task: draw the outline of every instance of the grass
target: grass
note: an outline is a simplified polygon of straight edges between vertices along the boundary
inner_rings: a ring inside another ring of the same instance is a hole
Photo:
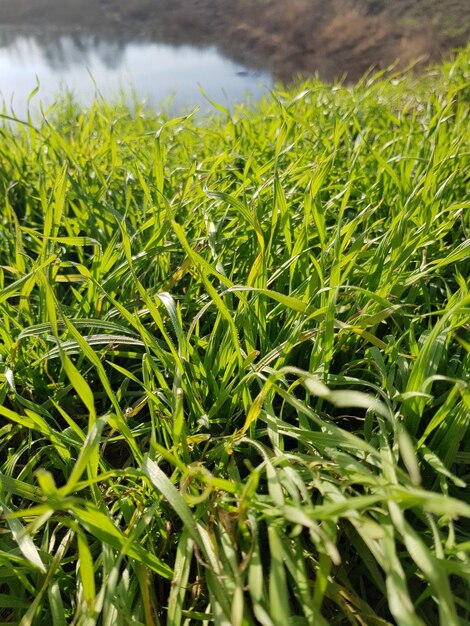
[[[66,102],[40,121],[13,122],[4,116],[1,133],[0,328],[0,506],[3,510],[0,538],[0,624],[63,625],[193,624],[285,626],[339,624],[416,626],[470,624],[469,381],[470,260],[469,181],[469,53],[466,49],[453,62],[424,76],[367,77],[353,89],[312,81],[289,93],[280,89],[253,110],[221,111],[211,119],[192,116],[176,119],[99,102],[86,112]]]

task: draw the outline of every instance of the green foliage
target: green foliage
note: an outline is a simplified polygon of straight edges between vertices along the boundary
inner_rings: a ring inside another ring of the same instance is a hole
[[[176,119],[98,102],[86,112],[67,102],[38,122],[3,119],[0,166],[1,201],[0,260],[0,502],[4,521],[0,538],[0,614],[2,623],[25,625],[198,624],[283,626],[287,624],[454,625],[470,622],[470,506],[467,485],[470,454],[469,322],[470,318],[469,81],[467,49],[450,65],[423,76],[369,77],[353,88],[310,82],[289,93],[279,90],[252,110],[244,106],[203,119],[195,115]]]

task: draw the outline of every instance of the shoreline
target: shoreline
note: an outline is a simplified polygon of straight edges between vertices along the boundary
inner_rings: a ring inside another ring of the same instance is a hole
[[[45,27],[70,33],[79,32],[99,36],[121,36],[131,40],[142,40],[173,44],[214,45],[223,54],[251,68],[271,71],[276,79],[286,83],[317,74],[322,79],[330,82],[340,78],[353,82],[358,80],[369,70],[383,70],[395,64],[398,69],[418,61],[422,64],[440,60],[456,48],[466,45],[470,37],[470,7],[462,0],[426,1],[396,0],[392,9],[381,0],[332,0],[325,9],[322,0],[294,0],[286,7],[282,0],[239,0],[235,3],[227,0],[128,0],[125,4],[117,0],[82,0],[79,8],[73,0],[63,0],[58,6],[56,0],[0,0],[0,25],[33,32]]]

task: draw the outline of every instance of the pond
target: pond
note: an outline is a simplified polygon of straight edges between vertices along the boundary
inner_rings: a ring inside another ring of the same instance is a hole
[[[28,96],[38,83],[40,92],[32,99],[31,109],[38,112],[40,102],[45,107],[53,102],[57,94],[70,91],[79,103],[89,104],[97,94],[108,100],[119,98],[123,93],[130,101],[133,94],[153,108],[167,107],[174,113],[200,106],[204,111],[213,108],[200,90],[209,98],[225,106],[230,106],[250,98],[258,98],[272,87],[273,81],[271,73],[252,70],[225,57],[214,47],[164,44],[150,41],[128,40],[122,36],[106,37],[77,33],[50,31],[23,33],[8,27],[0,31],[0,95],[9,111],[20,117],[26,114]]]

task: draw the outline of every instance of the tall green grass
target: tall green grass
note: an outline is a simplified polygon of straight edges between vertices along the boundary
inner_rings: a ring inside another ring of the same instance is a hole
[[[99,102],[86,112],[66,102],[42,120],[2,121],[0,147],[1,220],[0,243],[0,506],[3,511],[0,539],[0,624],[102,626],[198,624],[284,626],[351,624],[416,626],[470,624],[469,381],[470,261],[469,50],[451,64],[423,76],[367,77],[354,89],[311,81],[291,92],[277,91],[254,109],[220,110],[211,120],[194,115],[176,119]]]

